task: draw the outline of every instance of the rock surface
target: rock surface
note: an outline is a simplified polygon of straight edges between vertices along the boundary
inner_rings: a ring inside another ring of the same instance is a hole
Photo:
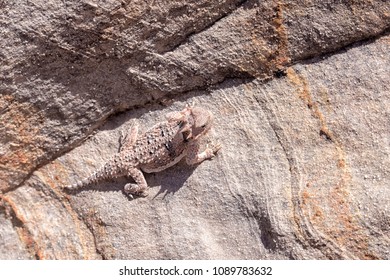
[[[88,0],[69,2],[51,0],[37,1],[0,1],[0,220],[0,259],[334,259],[390,259],[390,47],[390,3],[386,1],[188,1],[159,1],[149,6],[143,1]],[[127,178],[104,182],[73,194],[65,194],[59,187],[86,176],[117,151],[120,132],[129,128],[136,119],[144,129],[163,119],[164,115],[191,102],[211,110],[215,116],[215,125],[208,138],[222,143],[223,148],[217,157],[194,168],[181,163],[163,172],[145,175],[151,189],[149,197],[130,200],[121,192]]]

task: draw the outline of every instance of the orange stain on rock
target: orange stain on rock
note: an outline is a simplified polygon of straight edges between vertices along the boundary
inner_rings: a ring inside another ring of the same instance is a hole
[[[293,68],[288,68],[287,73],[288,81],[295,87],[295,91],[297,95],[311,112],[312,116],[319,121],[319,135],[325,136],[327,140],[333,143],[334,148],[335,176],[339,178],[329,190],[327,194],[320,192],[320,188],[313,188],[309,182],[301,193],[302,205],[303,211],[317,229],[324,233],[337,243],[340,247],[345,248],[360,259],[375,258],[375,256],[369,252],[368,243],[368,235],[358,223],[358,218],[352,208],[348,190],[352,183],[352,177],[349,170],[345,152],[343,146],[327,125],[327,121],[318,104],[314,100],[307,80],[304,76],[297,74]]]
[[[21,180],[22,174],[26,175],[34,169],[38,158],[43,156],[44,152],[42,148],[42,140],[40,137],[39,132],[42,126],[44,119],[41,113],[29,103],[20,103],[11,96],[5,95],[0,97],[0,121],[3,130],[5,131],[4,136],[3,150],[0,156],[0,170],[3,170],[0,174],[0,190],[5,191],[14,185],[10,182]]]

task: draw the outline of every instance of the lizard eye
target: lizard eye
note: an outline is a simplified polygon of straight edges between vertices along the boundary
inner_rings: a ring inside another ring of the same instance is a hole
[[[201,128],[205,128],[206,126],[206,124],[205,124],[201,126]]]

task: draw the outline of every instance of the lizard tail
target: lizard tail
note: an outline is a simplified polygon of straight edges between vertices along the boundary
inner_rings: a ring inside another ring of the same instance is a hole
[[[75,190],[91,185],[95,184],[101,181],[108,180],[119,176],[117,168],[110,162],[107,162],[107,163],[87,177],[71,185],[65,186],[62,188],[70,190]]]
[[[101,169],[96,171],[89,176],[83,179],[78,181],[75,183],[74,184],[65,186],[64,188],[71,190],[76,190],[90,185],[95,184],[99,181],[99,178],[98,173],[99,174]]]

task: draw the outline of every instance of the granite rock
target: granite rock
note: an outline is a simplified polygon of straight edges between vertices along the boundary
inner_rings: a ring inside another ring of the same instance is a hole
[[[159,1],[149,6],[143,1],[86,0],[75,2],[45,1],[0,1],[0,217],[0,259],[390,259],[390,149],[390,78],[390,6],[388,1],[184,1]],[[106,181],[71,194],[65,193],[59,187],[86,176],[118,150],[120,132],[128,129],[136,119],[144,130],[163,119],[165,114],[192,102],[212,111],[215,116],[215,125],[207,140],[219,141],[223,147],[217,157],[196,167],[189,167],[183,162],[163,172],[145,175],[151,189],[149,197],[131,200],[121,191],[128,178]]]

